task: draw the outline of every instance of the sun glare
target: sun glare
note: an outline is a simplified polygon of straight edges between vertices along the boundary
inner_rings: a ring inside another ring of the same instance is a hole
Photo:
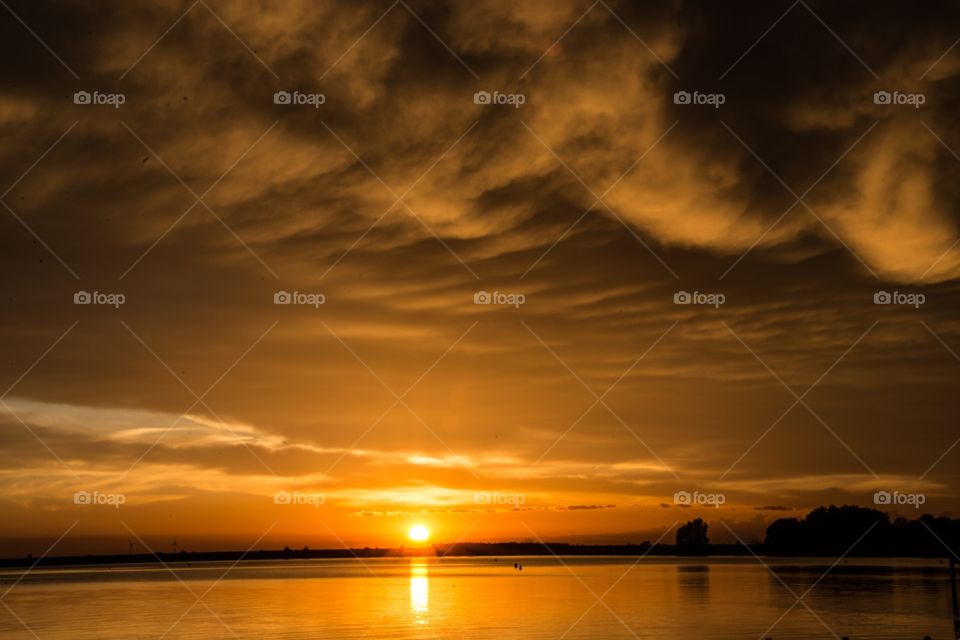
[[[408,532],[408,536],[411,541],[418,542],[424,542],[429,538],[430,534],[429,530],[424,525],[413,525]]]

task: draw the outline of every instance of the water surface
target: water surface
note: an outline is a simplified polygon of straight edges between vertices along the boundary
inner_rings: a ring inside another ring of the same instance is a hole
[[[524,558],[475,558],[276,561],[159,566],[89,567],[29,571],[0,601],[0,638],[39,640],[200,639],[223,638],[300,640],[331,638],[633,638],[656,639],[831,638],[846,635],[852,638],[949,638],[952,633],[948,572],[942,562],[922,560],[847,560],[827,572],[834,560],[764,559],[769,569],[754,558],[571,558],[530,557]],[[0,571],[0,593],[10,588],[23,571]]]

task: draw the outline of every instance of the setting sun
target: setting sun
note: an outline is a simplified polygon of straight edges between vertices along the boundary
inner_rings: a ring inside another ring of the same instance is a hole
[[[430,532],[424,525],[415,525],[409,529],[408,534],[409,539],[415,542],[425,542],[430,536]]]

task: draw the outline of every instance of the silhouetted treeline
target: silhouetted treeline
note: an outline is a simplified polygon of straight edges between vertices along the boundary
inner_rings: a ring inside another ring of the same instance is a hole
[[[109,565],[207,562],[215,561],[340,559],[357,559],[421,557],[425,556],[468,557],[553,556],[641,556],[646,555],[667,556],[689,554],[689,550],[678,549],[675,545],[659,544],[654,546],[647,541],[638,544],[602,545],[575,544],[560,542],[522,542],[438,544],[425,548],[289,549],[278,550],[189,552],[146,554],[124,554],[45,557],[38,559],[32,557],[0,559],[0,568],[29,567],[36,564],[43,567],[89,565]],[[712,555],[749,555],[750,551],[741,545],[721,545],[708,546],[705,551]]]
[[[876,556],[942,557],[951,555],[950,549],[960,549],[960,520],[925,514],[916,519],[898,518],[892,521],[886,513],[873,509],[849,505],[832,506],[814,509],[803,518],[785,518],[774,521],[766,530],[763,552],[770,555],[803,556]]]
[[[647,555],[656,556],[693,555],[703,549],[697,545],[694,550],[681,548],[673,544],[662,544],[653,545],[648,541],[637,544],[575,544],[559,542],[542,542],[458,543],[450,545],[433,545],[438,556],[551,556],[638,556]],[[705,552],[714,555],[749,555],[750,551],[741,545],[708,545]]]
[[[182,550],[176,553],[163,552],[151,553],[83,555],[79,556],[45,556],[37,559],[31,555],[21,558],[12,558],[0,559],[0,568],[9,568],[38,566],[43,567],[66,566],[185,563],[198,562],[237,562],[247,560],[286,560],[402,557],[423,555],[422,551],[386,548],[338,549],[293,549],[286,547],[281,550],[231,551],[204,551],[190,552]]]
[[[722,556],[746,556],[754,553],[779,556],[940,557],[952,556],[950,549],[960,551],[960,520],[926,514],[916,519],[898,518],[892,521],[886,513],[873,509],[848,505],[838,507],[833,505],[815,509],[802,518],[784,518],[776,520],[767,527],[764,542],[751,542],[749,548],[741,544],[710,544],[707,523],[698,517],[677,529],[676,544],[603,544],[595,545],[548,542],[454,543],[412,548],[296,549],[241,551],[221,551],[95,555],[53,557],[49,556],[0,559],[0,568],[41,566],[110,565],[213,561],[326,559],[339,558],[390,558],[432,555],[439,556],[643,556],[701,555]]]
[[[551,555],[566,556],[589,555],[641,555],[647,552],[651,546],[650,541],[639,544],[611,545],[589,545],[558,542],[524,542],[478,543],[465,542],[448,545],[444,544],[433,545],[437,554],[444,556],[532,556]]]

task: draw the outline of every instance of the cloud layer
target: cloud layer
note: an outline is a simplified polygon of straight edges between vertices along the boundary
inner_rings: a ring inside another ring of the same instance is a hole
[[[522,493],[545,535],[590,536],[670,524],[674,512],[658,507],[678,491],[716,485],[729,493],[728,508],[805,507],[832,500],[864,501],[880,486],[920,487],[937,510],[955,510],[951,415],[957,378],[958,179],[956,5],[932,2],[921,16],[907,3],[660,3],[272,3],[151,1],[121,8],[68,1],[49,9],[15,1],[0,28],[4,80],[0,95],[2,215],[4,440],[13,452],[2,470],[5,506],[38,517],[36,527],[10,527],[7,538],[54,535],[72,519],[72,491],[124,484],[144,531],[163,531],[166,516],[199,520],[206,536],[227,535],[205,512],[211,495],[251,516],[229,520],[234,530],[258,534],[278,489],[321,491],[330,498],[323,512],[356,542],[391,539],[379,529],[352,524],[357,514],[405,514],[434,508],[454,540],[481,509],[476,492]],[[524,536],[509,507],[483,525],[486,538]],[[723,293],[722,307],[673,304],[677,291]],[[124,294],[122,307],[73,304],[77,291]],[[322,306],[272,304],[277,291],[324,294]],[[524,295],[523,306],[473,304],[478,291]],[[921,307],[873,304],[879,291],[925,296]],[[75,104],[74,93],[123,95],[123,105]],[[323,96],[323,104],[276,104],[277,91]],[[300,512],[286,524],[285,536],[318,535]],[[477,104],[476,92],[522,97],[522,104]],[[87,533],[114,534],[117,522],[101,521]],[[921,430],[924,438],[903,438],[905,427]]]

